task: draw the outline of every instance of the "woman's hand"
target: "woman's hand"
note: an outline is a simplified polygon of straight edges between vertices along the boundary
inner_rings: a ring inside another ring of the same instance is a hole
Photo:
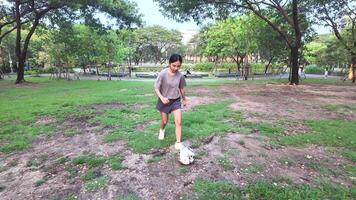
[[[187,98],[185,98],[182,100],[183,106],[187,106]]]
[[[163,104],[168,104],[169,103],[169,99],[165,97],[161,97],[163,98],[160,98]]]

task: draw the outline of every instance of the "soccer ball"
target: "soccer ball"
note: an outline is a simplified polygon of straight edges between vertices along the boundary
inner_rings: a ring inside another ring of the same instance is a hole
[[[179,159],[180,163],[182,163],[184,165],[188,165],[194,162],[194,157],[195,155],[193,151],[188,147],[183,147],[180,151]]]

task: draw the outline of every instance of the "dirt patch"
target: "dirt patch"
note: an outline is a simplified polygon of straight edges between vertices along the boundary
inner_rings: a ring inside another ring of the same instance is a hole
[[[187,96],[187,105],[182,108],[182,111],[188,111],[192,109],[196,106],[198,105],[202,105],[214,103],[219,102],[219,100],[218,98],[210,97],[189,96],[188,98]]]
[[[56,122],[56,119],[51,117],[42,117],[38,119],[35,123],[37,125],[44,125],[51,124]]]
[[[330,85],[326,86],[322,85],[305,85],[301,86],[285,85],[273,85],[269,84],[261,85],[242,84],[237,86],[224,86],[219,89],[234,98],[235,102],[231,105],[232,109],[262,114],[263,119],[276,120],[282,118],[286,118],[298,120],[303,119],[354,119],[356,116],[356,112],[340,113],[335,112],[325,109],[323,106],[330,104],[343,105],[354,103],[356,102],[351,99],[356,98],[356,88],[351,86],[338,86]]]
[[[100,104],[90,105],[90,108],[98,110],[116,109],[122,109],[127,107],[127,105],[126,104],[116,103],[110,103],[108,104]]]
[[[37,88],[44,87],[47,85],[43,83],[35,83],[26,81],[26,82],[19,84],[15,84],[16,88]]]
[[[105,104],[96,104],[85,107],[83,108],[86,109],[89,107],[90,108],[99,111],[111,109],[134,109],[132,110],[141,109],[147,107],[148,107],[148,105],[138,104],[128,105],[130,104],[116,103],[107,103]]]

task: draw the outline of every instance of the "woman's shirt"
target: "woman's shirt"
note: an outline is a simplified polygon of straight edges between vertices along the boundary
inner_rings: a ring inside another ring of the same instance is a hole
[[[178,70],[173,76],[168,73],[169,68],[164,68],[158,75],[156,81],[154,85],[155,89],[157,89],[161,92],[162,96],[163,96],[169,99],[176,99],[180,97],[181,96],[179,88],[180,90],[186,86],[186,82],[184,76]]]

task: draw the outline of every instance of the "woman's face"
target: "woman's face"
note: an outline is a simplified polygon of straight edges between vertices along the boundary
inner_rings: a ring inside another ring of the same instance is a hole
[[[180,61],[176,61],[176,62],[171,63],[170,62],[169,67],[172,73],[175,73],[179,70],[181,66],[181,62]]]

